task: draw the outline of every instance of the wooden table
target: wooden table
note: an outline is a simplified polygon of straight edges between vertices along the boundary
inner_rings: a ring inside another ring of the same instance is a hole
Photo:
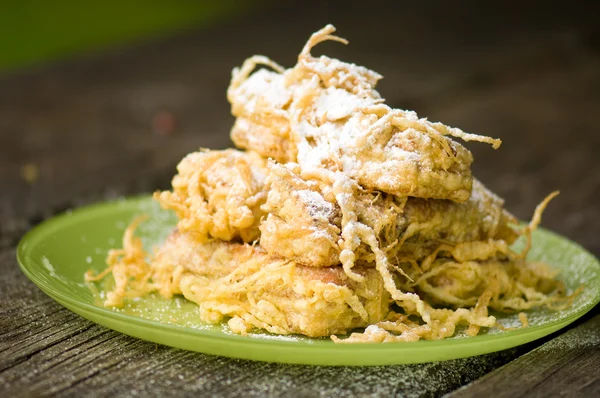
[[[563,194],[545,212],[543,225],[579,242],[597,256],[600,252],[600,177],[598,116],[600,101],[600,31],[594,19],[598,11],[575,5],[538,7],[509,4],[490,9],[478,2],[445,2],[436,6],[392,3],[373,8],[336,1],[325,4],[306,2],[292,6],[271,6],[205,31],[193,31],[174,37],[37,69],[25,70],[0,78],[0,396],[90,395],[95,396],[167,395],[230,396],[438,396],[448,393],[452,396],[600,396],[600,318],[598,307],[571,328],[529,345],[479,357],[431,364],[366,368],[338,368],[280,365],[223,358],[178,350],[131,338],[96,325],[55,304],[19,272],[15,256],[15,244],[30,227],[64,210],[97,201],[168,187],[178,159],[198,147],[223,148],[229,146],[228,131],[233,122],[225,96],[231,69],[249,55],[261,52],[290,67],[309,33],[332,21],[351,45],[324,44],[316,50],[369,66],[385,75],[379,90],[389,103],[470,131],[501,138],[504,142],[499,152],[477,143],[468,145],[475,155],[474,174],[505,199],[509,210],[522,219],[529,218],[536,204],[549,192],[559,188]],[[171,133],[170,116],[176,125]]]

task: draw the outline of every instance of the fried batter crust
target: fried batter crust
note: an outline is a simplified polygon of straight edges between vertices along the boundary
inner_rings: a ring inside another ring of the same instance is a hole
[[[235,239],[240,239],[245,242],[252,242],[260,236],[258,226],[263,213],[259,208],[265,202],[264,180],[266,176],[266,160],[254,152],[243,152],[232,149],[225,150],[203,150],[189,154],[177,166],[178,173],[172,180],[173,191],[156,192],[154,196],[163,207],[175,211],[179,219],[178,227],[181,231],[188,232],[201,242],[211,237],[229,241]]]
[[[468,324],[467,335],[475,336],[482,327],[501,327],[487,309],[513,311],[543,306],[556,309],[568,307],[580,289],[568,295],[548,265],[526,262],[533,232],[541,221],[542,212],[557,192],[550,194],[537,206],[530,224],[515,228],[516,219],[503,209],[503,201],[471,176],[472,153],[449,137],[489,143],[497,149],[500,140],[475,135],[418,117],[415,113],[385,106],[375,87],[381,76],[371,70],[324,56],[314,57],[309,53],[314,46],[327,39],[346,43],[330,24],[311,36],[293,68],[287,70],[265,57],[253,56],[233,73],[228,95],[236,121],[231,134],[236,146],[250,150],[202,151],[190,154],[179,164],[172,191],[154,194],[163,207],[173,209],[179,218],[178,228],[152,257],[144,251],[141,239],[133,234],[141,218],[134,220],[124,233],[123,248],[109,251],[106,270],[98,274],[87,272],[86,281],[97,281],[112,273],[116,287],[106,294],[105,306],[120,306],[127,300],[155,291],[167,298],[179,293],[199,305],[201,319],[212,324],[227,320],[232,332],[245,334],[255,328],[278,334],[296,333],[316,337],[348,332],[353,328],[367,326],[365,331],[335,342],[392,341],[415,341],[421,339],[441,339],[454,335],[458,324]],[[509,246],[520,236],[525,236],[526,247],[519,253]],[[252,73],[258,64],[272,68]],[[525,313],[518,316],[526,326]]]
[[[260,243],[271,255],[296,261],[302,264],[317,267],[326,267],[339,264],[339,248],[341,212],[335,204],[325,199],[317,182],[304,180],[297,174],[298,169],[297,165],[289,164],[285,166],[271,161],[268,167],[269,172],[266,181],[266,187],[268,194],[266,203],[262,206],[262,210],[269,215],[264,219],[260,226],[261,234]]]
[[[342,171],[365,188],[396,195],[464,201],[469,197],[472,181],[470,166],[473,160],[471,152],[447,136],[492,143],[496,149],[501,141],[465,133],[458,129],[417,117],[416,113],[392,108],[384,104],[375,87],[381,76],[369,69],[323,56],[314,58],[310,53],[312,47],[325,40],[347,41],[331,34],[335,29],[330,25],[312,35],[300,55],[296,66],[287,70],[265,57],[257,56],[250,58],[239,68],[234,69],[228,93],[232,113],[237,119],[231,133],[233,142],[240,148],[250,149],[281,162],[298,162],[305,172],[324,168],[334,171]],[[275,71],[260,70],[252,75],[253,68],[262,63]]]
[[[302,266],[291,261],[285,261],[272,258],[260,246],[212,240],[202,244],[186,233],[174,232],[158,251],[151,265],[157,274],[169,274],[178,267],[184,267],[173,294],[182,293],[187,299],[198,303],[203,321],[217,323],[228,317],[230,327],[239,333],[245,333],[254,328],[261,328],[279,334],[302,334],[313,337],[327,336],[341,333],[382,320],[387,314],[390,302],[379,275],[374,269],[362,268],[355,269],[365,277],[365,282],[358,283],[348,278],[340,267],[318,268]]]
[[[380,238],[383,247],[392,246],[388,252],[390,263],[397,263],[399,258],[410,258],[418,262],[442,246],[453,246],[461,243],[494,240],[500,240],[512,244],[518,235],[509,225],[516,223],[516,219],[503,208],[504,201],[475,180],[471,196],[466,202],[460,203],[448,200],[436,200],[416,198],[399,198],[379,192],[363,192],[358,194],[356,211],[359,221],[372,227],[376,235]],[[340,248],[338,243],[341,238],[341,212],[339,206],[331,198],[326,186],[315,181],[302,179],[299,175],[300,167],[294,164],[282,165],[272,161],[268,166],[268,175],[265,188],[268,192],[267,202],[261,208],[267,215],[260,226],[261,233],[260,242],[262,247],[274,256],[293,260],[302,264],[315,267],[326,267],[339,264]],[[371,262],[372,253],[363,244],[359,249],[359,260]]]

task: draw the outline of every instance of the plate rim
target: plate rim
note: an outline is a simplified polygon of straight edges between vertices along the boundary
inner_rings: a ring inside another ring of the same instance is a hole
[[[205,338],[231,341],[236,343],[251,342],[259,346],[294,347],[305,350],[317,349],[331,351],[360,351],[367,350],[371,352],[408,349],[407,344],[413,349],[433,349],[442,347],[447,348],[449,341],[457,351],[463,347],[506,339],[512,340],[529,335],[541,335],[527,341],[532,341],[547,335],[570,324],[594,308],[600,301],[600,289],[587,302],[574,312],[564,317],[552,320],[547,323],[499,333],[430,341],[422,340],[414,342],[394,342],[378,344],[370,343],[344,344],[332,344],[330,340],[325,338],[297,341],[281,340],[240,335],[218,331],[197,329],[173,324],[169,324],[117,312],[111,309],[80,301],[59,289],[52,287],[28,268],[27,250],[49,233],[65,223],[71,224],[95,218],[101,213],[108,211],[126,211],[143,203],[153,202],[151,195],[144,194],[134,196],[99,202],[64,212],[40,223],[23,235],[16,248],[16,256],[21,271],[39,288],[46,294],[61,305],[67,307],[60,300],[64,300],[76,308],[97,313],[140,326],[175,330]],[[594,280],[600,279],[600,263],[596,257],[578,243],[545,228],[539,228],[537,233],[545,234],[564,241],[589,258],[598,273]],[[539,333],[550,329],[554,329],[543,335]],[[509,346],[518,346],[524,343]]]

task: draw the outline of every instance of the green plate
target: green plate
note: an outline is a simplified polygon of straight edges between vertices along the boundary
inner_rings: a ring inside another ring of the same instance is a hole
[[[570,308],[563,311],[533,310],[528,312],[530,327],[505,332],[490,330],[475,337],[466,337],[463,333],[447,340],[376,344],[335,344],[328,339],[313,339],[296,336],[278,336],[257,333],[245,337],[231,333],[226,326],[202,324],[198,319],[196,305],[181,298],[169,301],[153,297],[137,300],[119,311],[102,307],[102,286],[85,284],[83,276],[88,269],[101,270],[105,267],[104,260],[109,248],[121,247],[121,239],[124,229],[137,214],[148,214],[152,217],[137,230],[148,250],[157,245],[168,235],[176,221],[171,213],[160,209],[149,197],[140,197],[85,207],[56,217],[41,224],[28,233],[19,244],[17,254],[22,271],[49,296],[74,312],[98,324],[135,337],[174,347],[206,353],[246,359],[287,363],[322,365],[380,365],[414,363],[446,360],[484,354],[520,345],[542,337],[566,326],[594,307],[600,300],[600,265],[597,259],[578,245],[551,232],[539,230],[533,234],[534,246],[529,259],[541,260],[561,270],[560,276],[571,291],[584,283],[585,289]],[[519,326],[517,316],[499,315],[500,321],[506,326]]]

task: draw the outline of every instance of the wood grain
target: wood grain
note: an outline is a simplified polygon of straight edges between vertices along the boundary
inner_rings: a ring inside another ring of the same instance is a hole
[[[474,174],[507,200],[507,207],[521,218],[528,218],[540,199],[555,188],[563,190],[544,215],[544,225],[579,242],[598,256],[600,213],[596,198],[600,195],[600,137],[595,119],[600,100],[600,48],[594,10],[571,7],[520,5],[518,9],[502,4],[493,9],[478,2],[441,3],[434,7],[423,4],[374,3],[375,11],[366,13],[362,2],[308,2],[293,6],[275,5],[207,31],[197,31],[129,48],[0,77],[0,386],[4,396],[133,396],[211,395],[222,396],[439,396],[468,383],[505,364],[509,364],[462,391],[461,395],[497,393],[489,386],[519,377],[519,391],[540,395],[551,388],[584,394],[598,392],[593,366],[600,358],[597,347],[560,345],[562,334],[523,357],[542,342],[486,356],[434,364],[365,368],[335,368],[280,365],[228,359],[177,350],[130,338],[90,323],[53,302],[23,276],[16,263],[15,246],[25,230],[57,213],[89,203],[167,187],[178,160],[196,147],[222,148],[230,145],[228,133],[233,120],[224,95],[232,68],[253,53],[262,53],[290,66],[309,33],[331,21],[351,43],[349,47],[326,43],[314,50],[366,65],[386,75],[380,90],[392,105],[417,110],[419,114],[476,132],[502,138],[505,144],[496,152],[480,144],[467,145],[475,154]],[[160,135],[153,132],[152,120],[159,112],[170,112],[177,124],[172,135]],[[594,332],[598,326],[598,316],[563,335]],[[21,173],[27,163],[39,168],[39,179],[28,184]]]
[[[148,396],[166,396],[186,394],[213,395],[228,397],[239,396],[240,390],[250,397],[273,396],[369,396],[412,396],[416,394],[439,395],[457,388],[506,363],[531,348],[527,346],[489,355],[440,363],[400,366],[351,368],[343,367],[319,367],[273,364],[231,359],[179,350],[132,338],[91,323],[55,303],[15,272],[6,278],[13,282],[9,290],[0,289],[0,331],[0,383],[6,396],[16,397],[61,395],[80,396],[93,392],[93,396],[135,395]],[[0,254],[2,264],[13,264],[12,269],[16,269],[13,249]]]
[[[567,332],[470,384],[447,396],[451,398],[470,397],[509,397],[513,398],[526,397],[566,396],[595,397],[600,396],[600,374],[598,370],[598,358],[600,358],[600,314],[578,327]]]

